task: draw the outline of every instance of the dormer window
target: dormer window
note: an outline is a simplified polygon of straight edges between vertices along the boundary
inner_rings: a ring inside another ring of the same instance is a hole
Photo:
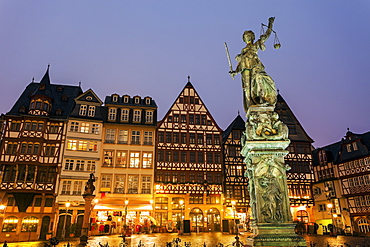
[[[86,115],[87,109],[87,105],[82,105],[80,106],[79,115],[84,116]]]
[[[62,92],[63,91],[63,87],[62,86],[58,86],[57,89],[58,92]]]
[[[145,97],[145,103],[146,105],[150,105],[151,103],[151,98],[147,97],[146,99]]]
[[[135,97],[134,100],[135,105],[136,104],[140,104],[140,97]]]
[[[133,122],[137,122],[135,123],[141,122],[141,110],[134,110]]]
[[[21,106],[19,109],[20,114],[21,113],[25,113],[26,111],[26,107],[25,106]]]
[[[62,115],[62,109],[60,108],[59,107],[56,111],[56,115]]]
[[[124,96],[123,99],[123,103],[129,103],[129,97],[128,96]]]
[[[130,121],[129,120],[129,109],[122,109],[121,112],[121,121],[126,122]]]
[[[358,142],[354,142],[353,144],[352,142],[353,149],[354,151],[358,150],[357,143]]]
[[[92,101],[93,98],[91,96],[87,96],[86,99],[88,101]]]
[[[117,102],[118,100],[118,95],[112,95],[112,100],[113,102]]]
[[[318,154],[319,154],[319,164],[321,165],[325,165],[327,163],[327,159],[326,152],[324,150],[320,150]]]
[[[62,97],[62,101],[64,102],[68,101],[68,95],[64,94]]]
[[[40,84],[39,90],[40,89],[41,90],[45,90],[45,84]]]
[[[95,106],[89,106],[88,111],[88,116],[90,117],[94,117],[95,115]]]
[[[153,123],[153,111],[146,111],[145,122],[148,123]]]
[[[109,121],[113,121],[116,120],[116,115],[117,109],[115,108],[110,108],[108,114],[108,119]]]

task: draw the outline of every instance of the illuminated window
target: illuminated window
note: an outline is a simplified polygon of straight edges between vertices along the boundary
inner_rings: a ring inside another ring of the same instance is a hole
[[[77,140],[68,140],[67,147],[68,150],[77,150]]]
[[[117,151],[116,166],[117,167],[126,168],[127,166],[127,152],[125,151]]]
[[[129,167],[132,168],[139,168],[140,160],[140,152],[130,152],[130,162]]]
[[[81,123],[81,125],[80,132],[83,133],[89,133],[89,129],[90,125],[89,123]]]
[[[112,167],[113,165],[113,151],[104,151],[104,159],[103,166],[106,167]]]
[[[18,218],[14,216],[8,216],[10,217],[6,217],[3,222],[3,227],[2,231],[5,232],[15,232],[17,227],[18,222]]]
[[[143,159],[142,168],[152,168],[152,153],[143,152]]]
[[[139,176],[137,175],[128,175],[128,194],[138,194],[138,189],[139,185],[138,183],[139,179]]]
[[[121,193],[121,194],[125,193],[125,175],[115,175],[115,180],[114,193]]]
[[[167,210],[168,208],[168,198],[166,197],[158,197],[156,198],[155,199],[155,208],[156,210],[159,209]]]
[[[141,194],[151,194],[151,176],[142,176],[142,187]]]
[[[140,97],[135,97],[134,99],[134,103],[137,104],[141,103],[140,102]]]
[[[78,150],[81,151],[87,151],[87,146],[88,142],[86,141],[78,141]]]

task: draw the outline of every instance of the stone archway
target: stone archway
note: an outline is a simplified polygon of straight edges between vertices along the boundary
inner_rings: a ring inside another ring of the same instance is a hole
[[[203,231],[204,225],[203,212],[200,208],[196,207],[190,211],[190,213],[191,227],[192,231],[197,232]]]
[[[211,232],[217,231],[221,231],[221,219],[219,210],[216,208],[210,208],[207,212],[207,227],[208,231],[213,231]]]
[[[370,232],[370,225],[369,220],[363,217],[359,218],[358,218],[357,222],[358,228],[360,233],[366,233]]]

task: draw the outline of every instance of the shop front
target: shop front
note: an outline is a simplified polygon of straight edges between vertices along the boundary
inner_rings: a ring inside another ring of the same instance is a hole
[[[113,211],[105,210],[96,210],[94,217],[91,218],[91,235],[106,235],[123,234],[128,235],[142,233],[152,233],[153,228],[156,224],[155,219],[151,215],[151,211],[132,210],[128,209],[128,210]]]

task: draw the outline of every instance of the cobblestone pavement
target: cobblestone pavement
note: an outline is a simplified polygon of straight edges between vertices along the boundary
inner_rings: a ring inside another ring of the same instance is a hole
[[[183,247],[185,242],[190,242],[192,247],[203,247],[204,243],[208,247],[215,247],[218,243],[222,243],[225,246],[230,245],[230,247],[235,240],[235,235],[231,235],[219,233],[193,233],[190,235],[186,235],[180,236],[176,233],[157,233],[153,234],[137,234],[126,238],[129,246],[138,247],[140,240],[143,245],[142,247],[166,247],[166,243],[171,241],[176,238],[180,238],[181,242],[179,246]],[[355,247],[370,247],[370,238],[366,237],[340,236],[335,237],[327,236],[315,236],[305,235],[304,237],[307,242],[307,246],[311,246],[310,243],[316,243],[315,247],[348,247],[346,246]],[[117,235],[113,235],[109,236],[94,236],[89,238],[88,247],[100,247],[98,243],[104,244],[108,243],[110,247],[118,247],[122,239]],[[8,243],[8,247],[43,247],[43,242],[19,242],[17,243]],[[62,241],[57,247],[66,247],[69,241],[71,247],[76,247],[79,239],[75,238]],[[240,241],[245,243],[245,240],[248,234],[242,234],[240,237]],[[1,244],[3,240],[0,240]]]

